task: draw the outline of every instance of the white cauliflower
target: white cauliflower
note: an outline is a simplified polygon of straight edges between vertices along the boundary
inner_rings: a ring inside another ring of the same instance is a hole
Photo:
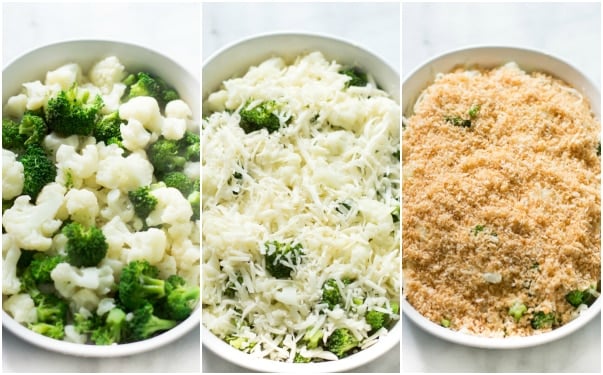
[[[101,113],[108,114],[114,112],[118,110],[121,102],[121,98],[124,94],[127,87],[124,83],[114,83],[112,90],[108,93],[102,95],[104,105],[101,110]]]
[[[163,120],[162,128],[161,130],[163,136],[167,139],[174,140],[178,140],[182,138],[187,128],[187,123],[185,119],[181,119],[177,118],[168,117]]]
[[[21,250],[10,234],[2,234],[2,286],[3,294],[9,295],[18,293],[20,289],[21,283],[17,276],[17,263],[21,254]]]
[[[148,130],[157,134],[161,133],[162,119],[158,103],[153,97],[139,96],[131,99],[127,102],[121,105],[119,109],[119,113],[121,118],[126,120],[135,119],[139,121]]]
[[[64,341],[79,344],[86,344],[88,340],[88,335],[84,333],[85,334],[79,334],[74,325],[68,324],[69,325],[65,325],[64,330],[65,335],[63,339]]]
[[[37,322],[37,314],[34,302],[30,295],[26,294],[14,294],[3,302],[3,309],[7,312],[12,316],[14,320],[20,323],[33,323]]]
[[[114,84],[122,81],[126,75],[125,68],[116,56],[110,56],[97,62],[91,69],[89,73],[90,81],[99,88],[104,95],[112,91]]]
[[[69,303],[71,311],[78,311],[83,308],[89,311],[93,311],[97,309],[100,301],[99,297],[95,293],[95,292],[89,289],[78,289],[70,298],[70,303]]]
[[[105,197],[104,207],[102,208],[100,213],[103,218],[109,220],[115,217],[119,217],[124,223],[131,221],[135,215],[134,208],[129,199],[127,194],[118,189],[112,189]]]
[[[94,175],[98,168],[99,162],[99,158],[98,151],[95,145],[88,145],[83,148],[81,154],[77,152],[76,148],[70,145],[60,145],[56,154],[56,160],[58,171],[57,176],[55,181],[64,185],[70,185],[78,188],[83,186],[83,180],[88,178]]]
[[[148,185],[152,182],[153,172],[153,167],[147,159],[145,152],[134,152],[124,158],[121,154],[123,153],[123,149],[114,144],[106,146],[100,142],[97,146],[99,150],[99,164],[95,182],[104,187],[111,189],[119,189],[129,191],[139,187]]]
[[[47,102],[54,92],[60,91],[60,85],[47,86],[43,84],[38,80],[33,82],[24,83],[23,86],[25,89],[25,93],[28,99],[27,98],[26,110],[36,110],[46,105]]]
[[[10,200],[18,196],[22,193],[24,182],[23,165],[15,159],[17,155],[10,151],[3,149],[2,152],[2,196],[3,200]]]
[[[179,190],[169,187],[161,187],[150,191],[150,194],[157,198],[158,202],[154,210],[151,212],[146,220],[147,226],[156,226],[162,224],[172,224],[189,221],[193,213],[191,206],[187,199],[183,197]]]
[[[120,131],[122,136],[123,142],[124,147],[131,151],[140,150],[144,150],[148,144],[151,139],[151,134],[146,131],[141,122],[134,118],[128,120],[127,124],[120,124]]]
[[[110,292],[114,282],[113,270],[111,266],[107,265],[103,265],[99,267],[92,267],[80,268],[74,267],[67,263],[63,262],[58,264],[51,272],[51,277],[54,282],[54,286],[61,296],[66,298],[70,298],[81,289],[89,289],[94,291],[96,295],[105,295]]]
[[[169,276],[177,274],[178,269],[177,268],[177,263],[175,258],[171,255],[165,254],[163,258],[159,263],[155,264],[159,271],[159,277],[162,279],[167,279]]]
[[[7,101],[3,108],[5,114],[10,117],[17,118],[21,118],[26,110],[26,107],[28,99],[25,94],[18,94],[18,95],[10,97]]]
[[[73,220],[87,226],[91,226],[95,224],[96,218],[99,212],[99,206],[95,194],[88,190],[84,189],[70,189],[65,196],[65,203],[67,211]]]
[[[190,179],[194,180],[196,179],[200,179],[200,175],[201,167],[200,162],[186,162],[183,169],[183,173]]]
[[[171,249],[171,255],[175,258],[179,270],[178,274],[184,278],[190,285],[198,285],[200,272],[200,249],[198,245],[193,244],[191,240],[187,239],[173,242]]]
[[[101,229],[106,239],[108,245],[107,258],[121,259],[123,245],[127,242],[132,233],[129,230],[127,226],[120,216],[114,216],[111,220],[104,225]]]
[[[45,85],[48,86],[57,85],[63,90],[67,90],[72,87],[72,85],[80,79],[82,73],[79,65],[74,63],[70,63],[60,67],[56,70],[47,72],[46,76]]]
[[[127,253],[127,261],[128,263],[134,260],[141,260],[145,259],[152,265],[158,264],[164,256],[167,243],[166,235],[162,230],[155,228],[151,228],[146,231],[137,232],[131,235],[128,239],[128,245],[131,247]]]
[[[15,199],[13,206],[10,209],[6,210],[3,216],[3,224],[7,233],[13,236],[18,246],[23,249],[45,251],[51,247],[52,241],[51,237],[59,228],[62,222],[55,219],[56,213],[63,204],[65,191],[64,187],[57,183],[50,183],[44,187],[39,194],[35,205],[29,204],[30,196],[21,196]]]
[[[70,146],[75,149],[79,149],[80,139],[78,135],[72,135],[67,137],[63,137],[54,132],[52,132],[44,137],[43,144],[44,149],[50,154],[52,160],[56,162],[56,156],[57,152],[61,145]]]
[[[114,298],[103,298],[99,301],[96,313],[98,316],[102,316],[108,312],[115,307],[116,307]]]
[[[187,103],[182,100],[178,99],[167,103],[165,109],[165,113],[166,117],[182,119],[188,119],[192,118],[192,112],[190,108]]]

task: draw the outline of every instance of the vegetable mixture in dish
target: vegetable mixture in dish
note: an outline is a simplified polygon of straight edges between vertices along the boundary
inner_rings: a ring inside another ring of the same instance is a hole
[[[146,72],[127,72],[116,56],[111,56],[97,62],[86,75],[78,64],[67,64],[47,73],[44,81],[24,82],[22,93],[9,98],[4,106],[2,136],[3,309],[17,321],[33,331],[52,338],[76,343],[104,345],[132,342],[146,339],[175,326],[191,314],[199,302],[200,172],[200,149],[199,126],[192,118],[191,109],[171,86],[160,78]]]
[[[288,62],[277,56],[249,69],[243,77],[228,80],[205,100],[202,128],[203,219],[202,240],[203,252],[202,322],[207,328],[234,347],[256,357],[288,362],[314,362],[342,358],[375,344],[399,320],[400,260],[399,204],[400,109],[398,104],[376,85],[369,73],[326,60],[320,52],[311,52]]]
[[[528,336],[548,331],[565,324],[576,317],[599,297],[601,276],[600,247],[600,124],[595,118],[585,97],[564,82],[542,73],[525,73],[514,62],[494,69],[457,69],[447,74],[442,74],[421,94],[410,117],[404,120],[403,145],[403,265],[405,298],[421,314],[436,323],[454,330],[487,337]]]

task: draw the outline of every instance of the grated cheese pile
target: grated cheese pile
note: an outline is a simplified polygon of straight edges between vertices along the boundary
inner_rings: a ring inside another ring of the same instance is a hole
[[[321,348],[307,349],[301,340],[306,332],[323,331],[323,344],[334,329],[345,327],[361,342],[361,349],[371,345],[388,332],[384,328],[369,336],[370,327],[363,317],[368,310],[389,311],[390,302],[399,301],[400,273],[400,241],[399,224],[391,214],[399,205],[400,169],[399,165],[400,107],[370,79],[365,87],[345,86],[350,77],[339,73],[341,65],[326,60],[320,52],[299,56],[292,64],[276,56],[250,69],[244,76],[224,81],[222,89],[209,95],[204,105],[205,116],[202,134],[202,193],[203,197],[202,256],[202,286],[203,324],[222,339],[238,337],[238,348],[255,356],[282,361],[292,361],[297,353],[314,361],[338,359],[334,354]],[[274,241],[301,243],[304,249],[304,257],[289,279],[276,279],[265,270],[264,243]],[[264,129],[246,134],[239,125],[239,112],[248,101],[276,101],[281,128],[272,134]],[[322,284],[329,278],[354,280],[348,285],[340,284],[345,302],[331,310],[320,304]],[[227,287],[234,289],[233,298],[225,294]]]
[[[600,125],[591,112],[589,104],[580,93],[563,82],[541,73],[527,73],[511,63],[492,70],[457,70],[440,76],[421,95],[403,133],[403,255],[404,295],[411,305],[432,321],[469,334],[493,337],[533,335],[563,325],[578,315],[585,306],[576,309],[565,300],[566,293],[600,285],[600,158],[597,154]],[[540,312],[555,315],[553,327],[533,329],[531,321]],[[525,305],[527,310],[516,322],[508,310],[516,303]],[[470,127],[454,126],[452,117],[472,120]]]

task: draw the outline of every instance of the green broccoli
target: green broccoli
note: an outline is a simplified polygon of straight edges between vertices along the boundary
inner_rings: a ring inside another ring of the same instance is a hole
[[[32,323],[28,324],[28,328],[33,331],[40,334],[54,339],[61,340],[64,338],[64,324],[61,322],[51,323],[40,322],[36,323]]]
[[[127,85],[126,94],[126,100],[139,96],[149,96],[155,98],[162,108],[167,102],[178,99],[180,98],[176,90],[168,85],[164,80],[147,72],[139,72],[135,74],[131,74],[122,82]]]
[[[518,322],[527,310],[527,306],[519,301],[517,301],[508,309],[508,314],[514,318],[515,322]]]
[[[187,160],[183,154],[182,154],[180,145],[178,141],[165,139],[164,137],[160,137],[157,141],[149,146],[147,153],[149,160],[154,168],[155,175],[159,177],[163,176],[163,175],[172,171],[182,170]]]
[[[67,243],[66,247],[67,255],[67,261],[72,265],[78,267],[90,267],[97,266],[100,261],[104,258],[107,252],[108,246],[106,239],[102,231],[94,226],[87,227],[77,222],[71,222],[63,227],[62,232],[67,238]]]
[[[186,131],[184,135],[178,142],[180,150],[180,154],[188,161],[200,161],[200,138],[198,134],[188,131]]]
[[[159,332],[169,330],[178,324],[178,322],[174,320],[161,319],[154,315],[153,306],[149,303],[143,303],[140,307],[133,311],[132,319],[128,321],[128,329],[130,333],[130,338],[136,341],[144,340]]]
[[[195,189],[187,198],[188,200],[191,205],[193,212],[193,216],[190,218],[193,220],[199,220],[200,218],[200,212],[201,196],[200,191],[196,190]]]
[[[108,312],[103,322],[91,332],[91,340],[98,345],[110,345],[116,343],[120,343],[127,335],[127,327],[126,314],[122,309],[115,307]]]
[[[473,119],[474,118],[477,116],[481,107],[481,105],[477,104],[475,104],[471,106],[468,112],[469,117]]]
[[[355,348],[359,345],[359,341],[353,336],[347,328],[336,328],[332,333],[327,340],[326,349],[331,352],[337,355],[337,357],[341,358],[348,354],[351,350]]]
[[[328,304],[328,308],[331,310],[337,305],[342,303],[342,297],[337,283],[335,279],[331,278],[323,283],[321,291],[322,291],[321,302]]]
[[[248,338],[236,336],[234,335],[230,335],[225,338],[226,342],[233,347],[241,351],[248,352],[256,345],[256,342],[251,342]]]
[[[444,318],[442,318],[440,322],[440,325],[445,328],[449,328],[451,326],[451,322],[450,319]]]
[[[168,173],[164,175],[163,180],[166,186],[178,189],[182,194],[182,195],[186,197],[193,192],[195,182],[187,177],[183,172],[179,171],[174,171]]]
[[[73,320],[72,324],[73,324],[76,331],[80,334],[91,334],[96,330],[103,325],[102,317],[95,314],[91,314],[90,317],[80,313],[74,313],[73,316]]]
[[[230,280],[225,285],[224,295],[229,298],[234,298],[237,290],[235,286],[235,285],[234,281]],[[236,279],[238,284],[242,284],[243,282],[243,278],[241,274],[237,272]]]
[[[166,295],[165,281],[158,278],[159,271],[156,267],[151,265],[145,260],[136,260],[129,263],[123,268],[120,280],[118,286],[119,297],[122,303],[127,309],[132,310],[136,309],[144,305],[145,303],[158,301]]]
[[[17,152],[18,154],[23,148],[27,137],[20,133],[20,124],[10,119],[2,119],[2,147],[5,149]]]
[[[120,126],[123,122],[119,115],[118,110],[102,117],[94,126],[93,135],[97,142],[103,142],[107,145],[112,144],[116,144],[121,147],[123,139],[121,133]]]
[[[266,269],[273,277],[281,279],[290,278],[295,266],[301,263],[301,259],[303,255],[303,249],[301,244],[287,244],[276,241],[269,241],[264,244],[265,248],[265,259]]]
[[[531,325],[533,329],[539,329],[552,328],[556,321],[554,312],[546,313],[541,311],[537,311],[533,316],[531,320]]]
[[[150,186],[144,186],[138,188],[135,190],[128,192],[128,196],[134,208],[136,215],[144,221],[154,209],[157,205],[158,201],[156,197],[150,194]]]
[[[566,301],[573,306],[576,307],[583,304],[590,306],[594,303],[597,298],[599,294],[594,288],[588,288],[582,291],[576,290],[570,291],[565,297]]]
[[[26,139],[24,143],[26,147],[31,144],[41,144],[44,138],[48,133],[48,127],[46,123],[42,117],[32,114],[26,113],[21,120],[19,127],[19,133],[25,137]]]
[[[445,122],[446,122],[459,127],[470,128],[472,124],[470,119],[462,119],[461,117],[457,116],[447,116],[444,118]]]
[[[309,328],[306,332],[303,338],[303,342],[305,342],[307,348],[310,349],[314,349],[318,347],[321,339],[323,338],[323,331],[319,329],[313,334],[311,334],[312,328]]]
[[[45,253],[40,252],[36,252],[33,256],[28,266],[30,271],[33,278],[37,284],[52,283],[53,281],[50,276],[52,271],[57,265],[63,261],[63,257],[59,255],[54,255],[52,256]]]
[[[28,146],[23,154],[17,159],[23,164],[24,172],[24,185],[22,194],[31,196],[32,203],[36,199],[39,193],[45,185],[54,181],[57,173],[55,164],[48,158],[46,153],[40,145],[34,144]]]
[[[392,208],[391,214],[393,222],[396,223],[400,221],[400,205],[396,205],[393,210]]]
[[[66,91],[62,90],[57,96],[49,99],[45,111],[46,121],[50,130],[62,135],[83,135],[87,136],[92,134],[100,111],[104,104],[100,95],[96,96],[91,103],[88,103],[90,93],[86,90],[81,90],[74,84],[71,88]]]
[[[258,130],[265,129],[270,133],[277,131],[280,127],[280,120],[274,113],[277,108],[276,102],[272,101],[265,101],[251,108],[248,100],[244,108],[241,109],[239,113],[241,118],[239,125],[247,134]]]
[[[179,321],[186,319],[193,311],[199,300],[200,291],[199,287],[190,286],[186,284],[185,280],[181,277],[177,275],[172,275],[165,280],[166,306],[167,313],[170,318]]]
[[[67,316],[68,305],[66,301],[53,294],[49,294],[40,293],[34,300],[36,305],[36,309],[38,320],[38,322],[50,323],[51,324],[60,322],[65,324]]]
[[[296,353],[294,359],[293,363],[307,363],[311,362],[311,358],[303,357],[300,353]]]
[[[384,326],[385,323],[387,319],[387,314],[379,311],[371,310],[366,313],[365,318],[366,322],[371,326],[372,331],[376,331]]]
[[[368,83],[368,79],[367,74],[360,69],[356,67],[346,68],[338,72],[351,78],[346,82],[345,87],[356,86],[366,86]]]

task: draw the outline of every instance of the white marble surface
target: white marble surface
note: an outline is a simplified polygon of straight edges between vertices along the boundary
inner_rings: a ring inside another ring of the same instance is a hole
[[[300,31],[329,34],[341,38],[353,41],[378,55],[395,67],[399,67],[400,59],[400,28],[399,7],[397,3],[380,4],[368,3],[340,3],[260,4],[256,3],[240,4],[205,3],[202,7],[203,18],[202,29],[203,57],[206,58],[224,46],[243,38],[260,33],[279,31]],[[358,372],[400,372],[400,348],[397,346],[375,362],[357,369]],[[247,370],[226,362],[203,347],[202,368],[204,372],[246,372]]]
[[[536,4],[402,4],[402,74],[403,78],[426,60],[449,50],[471,45],[505,45],[536,48],[561,57],[581,69],[596,85],[601,86],[601,13],[599,4],[544,3]],[[529,349],[499,351],[470,348],[446,342],[427,334],[407,319],[403,319],[402,355],[403,371],[414,372],[574,372],[601,372],[601,314],[597,318],[582,329],[557,342]]]
[[[142,45],[164,53],[180,63],[194,75],[200,77],[200,5],[196,3],[108,3],[14,3],[2,3],[2,56],[3,66],[22,54],[38,46],[67,39],[101,39],[120,40]],[[165,373],[174,372],[200,372],[200,331],[196,329],[164,348],[137,355],[112,359],[81,358],[57,354],[32,346],[3,329],[2,340],[2,372],[111,372]]]

